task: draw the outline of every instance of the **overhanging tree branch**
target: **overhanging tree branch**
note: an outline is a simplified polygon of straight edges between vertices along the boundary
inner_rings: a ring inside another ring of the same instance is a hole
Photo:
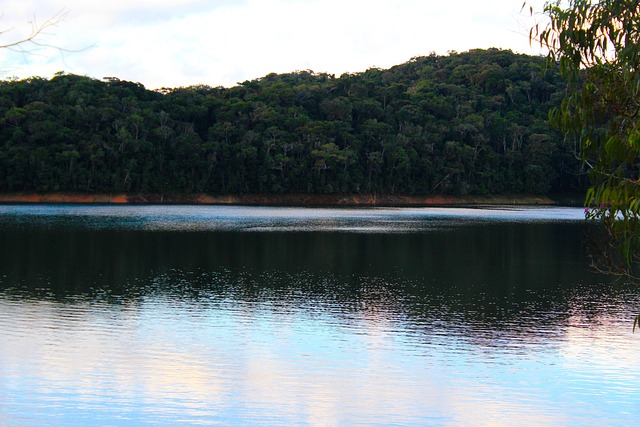
[[[61,48],[43,43],[40,40],[42,36],[47,35],[47,30],[48,30],[56,26],[66,18],[68,12],[63,9],[41,23],[37,22],[35,17],[28,23],[31,25],[31,29],[28,35],[20,37],[16,40],[0,43],[0,49],[16,50],[22,52],[30,52],[26,47],[30,45],[38,47],[49,47],[59,49]],[[0,31],[0,38],[4,38],[9,33],[16,28],[8,28]]]

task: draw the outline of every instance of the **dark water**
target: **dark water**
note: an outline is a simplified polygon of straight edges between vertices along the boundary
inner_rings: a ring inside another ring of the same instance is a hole
[[[640,335],[632,333],[633,318],[640,306],[637,290],[590,271],[583,243],[587,229],[579,209],[311,209],[181,206],[60,206],[0,206],[0,425],[573,425],[634,425],[640,417]]]

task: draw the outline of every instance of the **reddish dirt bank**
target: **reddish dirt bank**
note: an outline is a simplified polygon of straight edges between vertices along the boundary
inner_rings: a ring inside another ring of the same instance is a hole
[[[0,203],[65,203],[88,204],[96,203],[97,204],[122,204],[129,203],[128,197],[123,194],[114,195],[98,194],[66,193],[12,193],[8,194],[0,194]]]
[[[572,204],[543,196],[445,196],[441,195],[425,196],[377,195],[296,194],[258,194],[218,196],[202,194],[185,195],[129,194],[95,194],[73,193],[13,193],[9,194],[0,194],[0,203],[58,203],[99,204],[227,204],[254,205],[309,206],[434,206],[457,205],[547,205]]]

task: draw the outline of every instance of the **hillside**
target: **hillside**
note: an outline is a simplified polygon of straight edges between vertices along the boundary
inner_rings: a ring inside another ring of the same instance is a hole
[[[547,123],[547,112],[563,98],[563,83],[554,70],[541,73],[542,58],[491,49],[416,58],[387,70],[375,69],[338,76],[302,71],[286,74],[271,74],[230,88],[199,86],[152,91],[139,84],[112,78],[98,79],[61,73],[50,79],[37,78],[0,82],[0,192],[63,192],[149,194],[227,194],[336,193],[340,194],[459,195],[544,194],[580,191],[586,186],[572,148]]]

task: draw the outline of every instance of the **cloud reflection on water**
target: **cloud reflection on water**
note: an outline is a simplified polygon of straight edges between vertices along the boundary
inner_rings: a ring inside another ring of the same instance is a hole
[[[584,210],[579,208],[538,207],[438,208],[434,207],[420,208],[306,208],[231,206],[215,205],[211,206],[153,205],[105,205],[101,206],[73,205],[0,205],[0,221],[29,226],[40,224],[56,225],[61,224],[83,228],[170,231],[260,231],[264,232],[283,231],[327,231],[388,233],[393,232],[411,232],[487,222],[536,222],[565,221],[576,222],[584,220]]]
[[[314,310],[305,298],[282,301],[276,291],[271,300],[229,296],[216,301],[176,299],[169,294],[148,295],[134,304],[117,305],[80,301],[73,302],[0,300],[2,343],[0,347],[0,396],[16,395],[13,401],[40,408],[33,412],[34,420],[57,413],[60,420],[94,418],[132,425],[141,421],[208,423],[342,425],[356,423],[372,423],[482,425],[576,425],[629,419],[610,412],[627,405],[628,411],[637,411],[626,396],[638,395],[637,353],[640,346],[615,316],[601,312],[595,329],[585,329],[583,322],[556,325],[563,331],[542,344],[534,331],[515,331],[500,338],[503,344],[518,340],[520,348],[492,347],[477,341],[463,331],[468,326],[441,322],[420,331],[391,292],[379,292],[351,309],[328,301],[318,301]],[[594,386],[588,393],[571,387],[567,381]],[[581,399],[588,401],[577,406],[591,411],[586,418],[572,407]],[[25,381],[37,384],[32,395],[24,387]],[[605,364],[614,351],[618,362],[613,366]],[[16,407],[4,407],[2,412],[12,414]],[[441,318],[436,312],[425,324]],[[609,402],[599,400],[600,393],[605,393]]]

